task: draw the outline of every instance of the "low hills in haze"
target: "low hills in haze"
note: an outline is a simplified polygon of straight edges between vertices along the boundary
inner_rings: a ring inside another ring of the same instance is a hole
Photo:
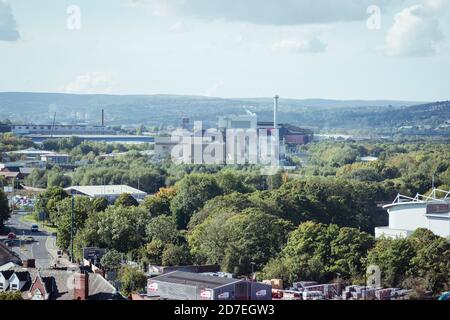
[[[178,125],[185,116],[192,120],[202,120],[212,126],[220,115],[254,113],[258,114],[260,120],[272,121],[273,103],[272,98],[243,98],[229,99],[194,96],[164,95],[85,95],[50,93],[24,93],[8,92],[0,94],[0,121],[8,119],[13,122],[48,123],[52,121],[54,113],[56,112],[56,121],[69,123],[80,122],[99,124],[101,120],[101,109],[105,109],[106,125],[136,125],[140,124],[158,126],[162,123],[166,125]],[[348,130],[365,130],[383,132],[393,128],[421,126],[436,128],[444,126],[450,118],[450,102],[421,103],[417,102],[381,100],[379,101],[307,99],[281,99],[279,109],[280,121],[321,130],[339,129]]]

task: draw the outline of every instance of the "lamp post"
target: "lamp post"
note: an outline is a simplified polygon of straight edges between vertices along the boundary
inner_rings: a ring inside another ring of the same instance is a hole
[[[75,191],[73,190],[72,189],[71,196],[71,260],[72,264],[74,261],[74,214],[75,200],[74,195]]]
[[[257,264],[255,262],[251,262],[252,276],[252,282],[254,279],[254,266]]]

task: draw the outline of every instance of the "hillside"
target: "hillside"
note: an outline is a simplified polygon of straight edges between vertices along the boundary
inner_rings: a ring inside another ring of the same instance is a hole
[[[51,121],[55,111],[57,122],[85,122],[95,124],[100,123],[101,109],[105,109],[107,125],[136,125],[141,124],[158,126],[162,123],[166,125],[178,125],[183,117],[188,117],[192,120],[202,120],[209,125],[214,124],[219,115],[244,113],[248,110],[257,114],[261,120],[272,120],[272,98],[246,98],[226,99],[195,96],[158,95],[83,95],[48,93],[0,93],[0,120],[8,119],[15,122],[47,123]],[[280,121],[321,130],[365,131],[381,133],[392,133],[404,126],[433,126],[433,128],[443,125],[450,117],[450,102],[441,102],[422,104],[416,102],[396,101],[376,101],[308,99],[303,100],[289,99],[280,99]]]

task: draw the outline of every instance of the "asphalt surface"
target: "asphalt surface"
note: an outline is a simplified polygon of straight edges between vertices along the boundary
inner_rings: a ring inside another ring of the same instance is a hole
[[[11,232],[15,233],[17,237],[14,242],[14,246],[9,248],[17,253],[21,259],[31,258],[35,260],[36,267],[41,268],[49,268],[54,263],[54,259],[48,250],[47,245],[47,241],[54,241],[56,237],[44,231],[32,232],[31,227],[32,223],[24,222],[19,219],[27,214],[24,212],[14,212],[6,223],[5,225],[10,228]],[[30,236],[34,238],[34,243],[26,243],[20,239]]]

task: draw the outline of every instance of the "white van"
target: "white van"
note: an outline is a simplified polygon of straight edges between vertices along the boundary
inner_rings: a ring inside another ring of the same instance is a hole
[[[302,292],[302,299],[305,300],[324,300],[325,298],[324,294],[320,291],[306,291]]]

